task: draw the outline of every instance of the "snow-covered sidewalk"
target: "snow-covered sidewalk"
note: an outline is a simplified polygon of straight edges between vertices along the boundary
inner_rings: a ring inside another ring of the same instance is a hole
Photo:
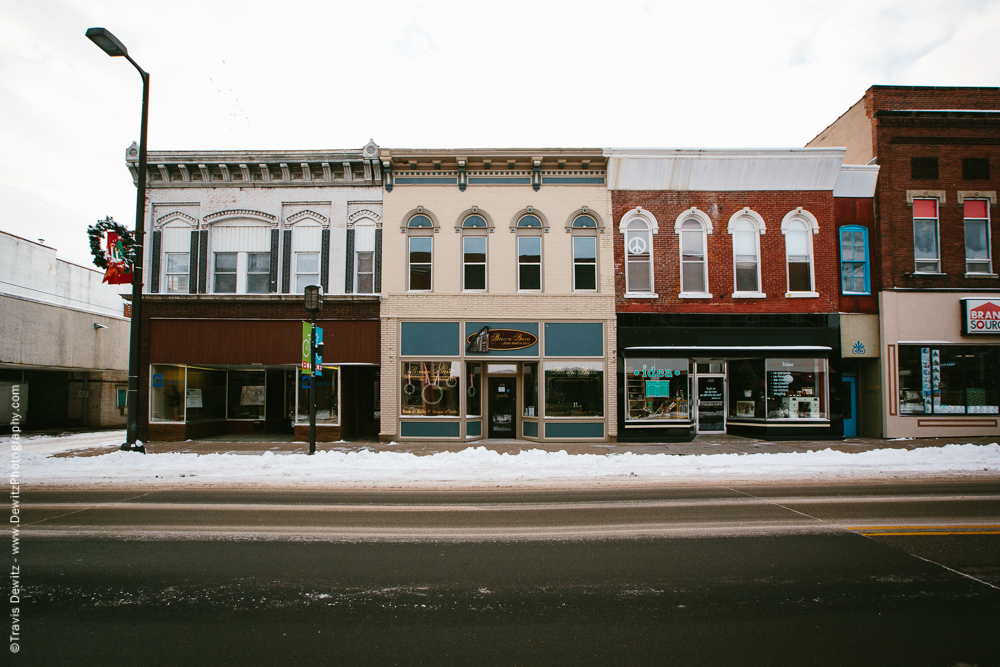
[[[266,453],[259,455],[168,453],[143,455],[116,451],[96,456],[54,458],[55,453],[112,446],[123,441],[123,431],[68,435],[21,437],[21,451],[12,451],[10,437],[5,437],[0,448],[0,464],[6,474],[16,473],[23,486],[182,486],[378,487],[443,485],[483,486],[555,483],[611,484],[624,481],[642,483],[760,482],[796,480],[810,482],[950,476],[1000,478],[1000,445],[954,444],[914,449],[882,449],[853,453],[825,449],[811,452],[672,456],[668,454],[573,454],[532,450],[515,454],[499,453],[480,446],[426,455],[387,451],[319,452],[313,456]]]

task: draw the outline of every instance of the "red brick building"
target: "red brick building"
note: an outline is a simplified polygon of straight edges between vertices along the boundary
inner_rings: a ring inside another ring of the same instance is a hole
[[[991,328],[969,327],[976,314],[1000,302],[1000,280],[995,259],[1000,248],[991,227],[1000,174],[1000,88],[918,87],[872,86],[859,101],[807,145],[811,147],[846,147],[845,163],[880,165],[872,238],[872,253],[880,310],[881,380],[865,388],[879,393],[884,404],[884,434],[888,437],[915,436],[1000,435],[1000,336]]]
[[[795,149],[787,150],[608,150],[614,224],[619,357],[620,440],[687,439],[698,433],[726,432],[769,437],[839,437],[861,431],[857,359],[865,360],[877,343],[864,332],[875,330],[873,314],[853,320],[851,314],[876,312],[867,240],[872,220],[872,195],[878,167],[843,168],[843,149]],[[859,345],[844,345],[842,335],[846,333]]]

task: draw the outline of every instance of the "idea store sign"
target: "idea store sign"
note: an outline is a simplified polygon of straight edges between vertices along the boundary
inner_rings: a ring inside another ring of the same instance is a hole
[[[963,334],[968,335],[983,334],[1000,335],[1000,299],[963,299]]]

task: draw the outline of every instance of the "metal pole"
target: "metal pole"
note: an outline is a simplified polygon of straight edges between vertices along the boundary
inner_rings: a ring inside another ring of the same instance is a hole
[[[139,393],[138,381],[140,368],[141,314],[143,279],[144,227],[147,169],[147,141],[149,85],[150,75],[146,72],[129,56],[125,54],[126,59],[139,71],[143,81],[143,97],[140,136],[135,231],[136,260],[133,267],[130,327],[130,344],[127,399],[127,438],[121,449],[125,451],[139,451],[146,453],[143,445],[135,446],[138,439]]]
[[[316,383],[319,377],[316,373],[316,314],[314,310],[311,314],[311,327],[310,364],[312,372],[312,378],[310,383],[309,396],[309,455],[314,454],[316,449]]]

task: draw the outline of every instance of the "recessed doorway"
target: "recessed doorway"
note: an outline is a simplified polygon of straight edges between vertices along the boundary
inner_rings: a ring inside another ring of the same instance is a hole
[[[508,376],[488,376],[488,438],[496,438],[513,439],[517,437],[517,428],[516,423],[517,409],[516,393],[517,375]],[[516,373],[516,365],[513,366]]]

